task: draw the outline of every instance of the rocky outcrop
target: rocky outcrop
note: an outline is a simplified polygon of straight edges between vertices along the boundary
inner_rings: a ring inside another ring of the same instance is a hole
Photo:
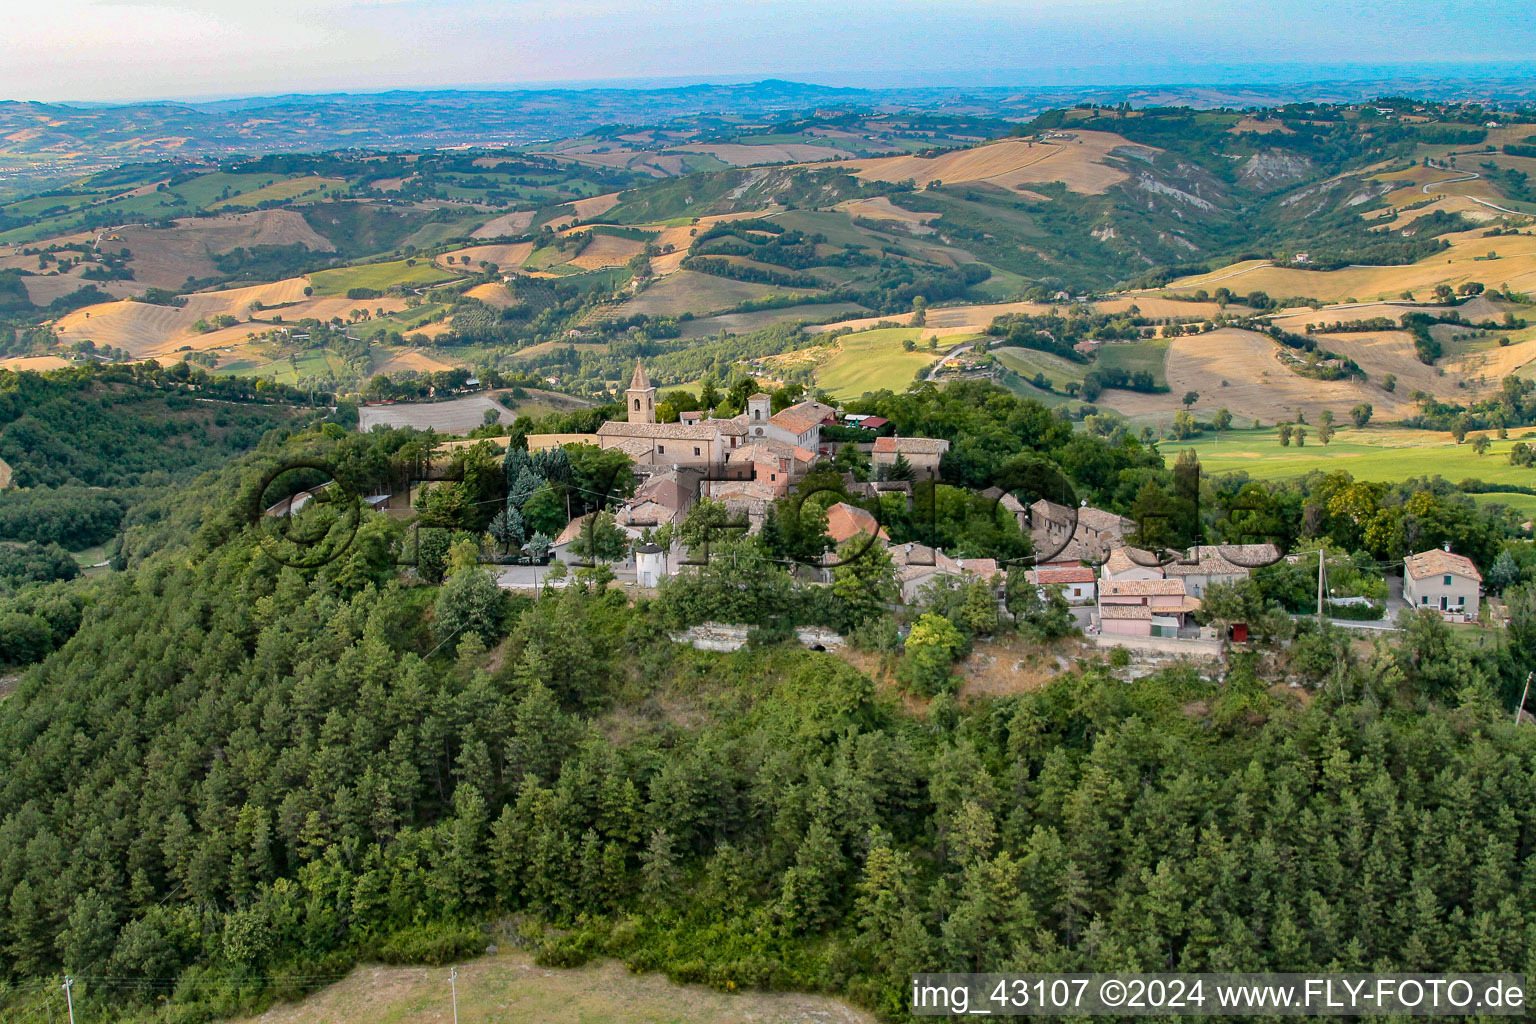
[[[735,651],[746,645],[748,637],[754,627],[748,625],[707,622],[671,634],[672,641],[680,643],[687,643],[697,649],[725,652]],[[822,627],[800,627],[795,630],[796,638],[801,645],[813,650],[828,650],[842,647],[846,641],[841,635]]]

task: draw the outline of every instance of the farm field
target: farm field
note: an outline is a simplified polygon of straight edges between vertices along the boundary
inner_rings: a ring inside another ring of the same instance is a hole
[[[1058,388],[1068,382],[1081,383],[1085,375],[1091,368],[1091,364],[1079,364],[1050,353],[1016,346],[1000,346],[990,351],[1007,368],[1027,379],[1031,379],[1041,373]]]
[[[1361,480],[1391,482],[1438,475],[1452,482],[1475,478],[1487,483],[1536,486],[1536,470],[1511,465],[1506,455],[1519,437],[1493,441],[1488,453],[1479,457],[1468,444],[1457,445],[1448,433],[1394,428],[1368,428],[1339,427],[1333,442],[1325,446],[1316,442],[1315,417],[1304,447],[1281,447],[1274,429],[1227,431],[1219,439],[1211,432],[1191,441],[1164,441],[1161,446],[1167,455],[1193,448],[1207,474],[1241,470],[1258,479],[1281,479],[1314,471],[1333,472],[1344,471]]]
[[[872,159],[853,165],[855,175],[865,180],[899,181],[912,178],[920,188],[937,179],[949,184],[968,182],[987,182],[1012,189],[1027,183],[1060,182],[1078,193],[1098,194],[1127,179],[1127,173],[1100,160],[1118,147],[1148,155],[1159,152],[1151,147],[1135,145],[1115,133],[1096,131],[1074,131],[1071,138],[1044,142],[1010,139],[971,148],[948,152],[935,157],[901,156]]]
[[[721,1024],[749,1021],[759,1024],[872,1024],[873,1017],[846,1004],[825,997],[783,993],[747,992],[725,993],[697,986],[678,985],[658,974],[636,974],[614,961],[571,969],[541,968],[525,953],[501,953],[458,965],[456,987],[459,1019],[490,1024],[567,1024],[621,1020],[635,1024]],[[281,1004],[260,1015],[225,1024],[351,1024],[362,1020],[377,1024],[448,1024],[453,1020],[447,968],[384,967],[376,965],[357,968],[345,979],[297,1003]]]
[[[409,427],[421,430],[431,429],[443,434],[463,434],[487,422],[487,413],[493,411],[498,414],[497,422],[510,424],[515,418],[508,409],[484,393],[460,398],[434,402],[403,402],[385,405],[364,405],[359,408],[359,431],[367,432],[377,425],[389,427]]]
[[[902,341],[910,340],[922,344],[926,336],[923,328],[884,328],[846,335],[839,338],[837,350],[818,365],[817,384],[838,398],[853,398],[868,392],[886,389],[898,392],[905,390],[914,380],[919,370],[926,369],[938,360],[939,355],[921,349],[911,352],[903,351]],[[967,336],[944,338],[942,349],[971,339]]]
[[[1486,239],[1480,232],[1465,232],[1446,236],[1451,248],[1412,264],[1400,266],[1354,266],[1331,271],[1315,271],[1277,266],[1266,261],[1246,261],[1202,275],[1178,279],[1163,290],[1187,292],[1224,286],[1241,295],[1260,289],[1274,296],[1309,296],[1327,302],[1397,299],[1405,290],[1427,299],[1437,284],[1457,286],[1472,281],[1509,286],[1519,292],[1536,291],[1536,236],[1521,234]],[[1492,261],[1484,258],[1492,250],[1500,257]]]
[[[89,338],[99,344],[123,348],[138,357],[161,357],[186,346],[199,350],[216,349],[244,342],[248,334],[271,330],[273,315],[280,315],[289,323],[309,316],[324,320],[344,315],[361,300],[349,300],[344,297],[305,298],[306,278],[292,278],[270,284],[190,294],[182,308],[127,301],[104,303],[71,312],[54,322],[60,340],[71,342]],[[221,315],[232,315],[239,321],[235,326],[200,334],[191,329],[195,321]],[[394,296],[366,301],[388,312],[403,307],[403,300]],[[258,301],[270,308],[282,303],[281,313],[253,311],[252,305]]]
[[[263,202],[292,200],[300,198],[318,200],[349,190],[349,183],[341,179],[313,177],[306,176],[279,181],[207,205],[207,209],[216,210],[230,206],[251,206]]]
[[[1169,350],[1173,343],[1172,339],[1149,339],[1137,342],[1107,344],[1100,347],[1095,354],[1095,365],[1109,369],[1121,369],[1133,374],[1142,371],[1150,372],[1159,385],[1167,384],[1166,367]]]
[[[310,280],[317,295],[327,296],[344,295],[352,288],[369,288],[382,291],[393,285],[422,286],[434,284],[451,279],[456,276],[428,263],[402,260],[383,263],[369,264],[323,271],[310,275]]]
[[[482,245],[453,250],[435,257],[434,262],[441,267],[469,266],[478,269],[479,262],[494,264],[505,273],[520,267],[532,252],[534,247],[532,241],[519,243]],[[469,264],[464,264],[464,257],[469,257]]]
[[[1278,346],[1266,336],[1234,328],[1225,328],[1204,334],[1179,337],[1168,342],[1168,353],[1165,372],[1169,393],[1153,394],[1107,389],[1098,401],[1134,419],[1149,421],[1170,421],[1186,391],[1194,391],[1200,396],[1193,409],[1206,414],[1225,406],[1245,425],[1255,418],[1266,425],[1293,418],[1300,409],[1312,423],[1323,409],[1332,409],[1341,420],[1350,408],[1361,402],[1371,403],[1379,419],[1399,419],[1414,408],[1404,387],[1390,394],[1376,384],[1350,380],[1322,381],[1300,376],[1283,365],[1276,356]],[[1143,343],[1133,346],[1109,345],[1100,350],[1099,358],[1123,348],[1132,350],[1133,355],[1112,354],[1111,359],[1139,361],[1142,365],[1128,368],[1149,368],[1150,349]]]
[[[438,402],[402,402],[385,405],[366,405],[359,408],[359,431],[366,432],[380,424],[390,427],[410,427],[422,430],[431,429],[442,434],[462,434],[485,424],[487,411],[495,411],[499,417],[495,422],[511,424],[518,415],[538,416],[555,411],[568,411],[589,405],[588,401],[558,393],[529,388],[527,399],[516,403],[515,411],[495,399],[492,393],[481,393]]]
[[[773,294],[782,294],[784,290],[773,286],[718,277],[687,270],[683,270],[660,278],[639,295],[623,304],[616,315],[626,317],[642,313],[651,316],[675,316],[691,311],[699,315],[729,308],[747,299],[754,299]]]
[[[680,325],[682,338],[687,339],[713,336],[723,330],[730,334],[745,334],[780,323],[820,321],[833,317],[863,312],[865,308],[851,302],[815,304],[809,303],[775,309],[723,314],[718,316],[696,318]]]

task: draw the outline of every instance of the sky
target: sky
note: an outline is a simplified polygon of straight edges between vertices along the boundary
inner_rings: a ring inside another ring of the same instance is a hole
[[[1536,58],[1536,0],[1133,0],[451,0],[0,0],[0,99],[109,102],[318,92],[580,82],[616,79],[738,81],[772,77],[830,85],[1108,85],[1303,80],[1363,75],[1362,66],[1394,66],[1411,75],[1431,76],[1453,63],[1456,73],[1498,78],[1500,64]]]

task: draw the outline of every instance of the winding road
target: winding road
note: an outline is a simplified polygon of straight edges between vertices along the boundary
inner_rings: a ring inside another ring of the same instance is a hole
[[[1431,189],[1442,185],[1463,182],[1482,178],[1481,174],[1477,172],[1468,172],[1461,176],[1423,184],[1421,191],[1425,194],[1432,194]],[[1474,196],[1463,196],[1474,202],[1497,211],[1518,216],[1524,216],[1518,211],[1512,210]]]

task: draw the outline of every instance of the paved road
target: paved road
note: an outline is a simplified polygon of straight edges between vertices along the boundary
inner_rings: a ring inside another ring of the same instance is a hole
[[[936,362],[932,366],[925,375],[923,379],[928,382],[934,380],[947,359],[969,350],[974,347],[973,343],[956,346],[948,351]]]
[[[1431,194],[1430,189],[1442,185],[1467,181],[1482,178],[1481,174],[1477,172],[1468,172],[1462,176],[1424,184],[1421,191],[1426,194]],[[1512,210],[1480,198],[1471,196],[1463,196],[1474,202],[1489,208],[1502,212],[1515,215],[1524,216],[1518,211]]]

